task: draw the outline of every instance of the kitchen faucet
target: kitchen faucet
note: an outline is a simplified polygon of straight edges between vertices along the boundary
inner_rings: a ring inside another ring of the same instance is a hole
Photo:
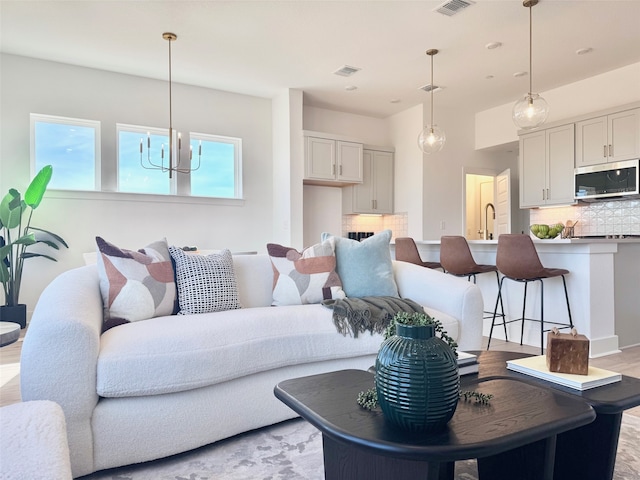
[[[493,204],[491,203],[487,203],[485,207],[485,228],[483,234],[484,240],[488,239],[488,210],[490,206],[493,212],[493,217],[492,217],[495,221],[496,216],[495,212],[495,208]]]

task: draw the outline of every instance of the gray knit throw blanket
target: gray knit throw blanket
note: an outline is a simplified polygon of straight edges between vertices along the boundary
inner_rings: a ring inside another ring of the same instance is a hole
[[[389,296],[371,296],[369,297],[336,299],[323,300],[322,304],[327,307],[333,309],[333,320],[339,333],[345,336],[349,333],[352,337],[357,338],[359,333],[369,332],[382,334],[394,316],[398,312],[424,312],[423,306],[409,299]]]

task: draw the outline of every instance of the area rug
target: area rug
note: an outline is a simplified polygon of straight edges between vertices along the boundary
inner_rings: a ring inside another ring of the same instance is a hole
[[[147,463],[107,470],[82,477],[82,480],[300,480],[324,480],[321,433],[303,419],[295,419],[283,423],[244,434],[182,454]],[[614,476],[614,480],[640,480],[640,418],[623,414],[623,419]],[[475,461],[456,462],[455,480],[477,480],[477,470]]]

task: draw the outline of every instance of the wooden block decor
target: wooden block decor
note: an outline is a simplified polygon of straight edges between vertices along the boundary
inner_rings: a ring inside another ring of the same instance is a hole
[[[589,367],[589,339],[584,335],[578,334],[574,327],[570,333],[560,333],[558,329],[554,328],[549,333],[547,338],[546,363],[549,370],[553,372],[583,375],[587,375]]]

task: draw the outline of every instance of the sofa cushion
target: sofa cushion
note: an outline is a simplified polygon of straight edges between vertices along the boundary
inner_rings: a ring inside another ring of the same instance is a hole
[[[144,320],[157,316],[169,315],[173,312],[176,296],[176,288],[173,269],[166,239],[154,242],[137,251],[122,249],[106,241],[100,237],[96,237],[98,255],[97,262],[101,293],[105,310],[104,317],[105,321],[104,330],[121,323]]]
[[[341,279],[345,294],[349,297],[382,296],[393,296],[398,297],[398,290],[394,278],[392,261],[389,246],[392,234],[391,230],[385,230],[361,241],[340,237],[335,237],[337,268],[337,272]],[[322,239],[324,240],[332,235],[323,232]]]
[[[102,334],[97,369],[97,393],[104,397],[120,397],[154,395],[183,391],[216,384],[255,373],[292,365],[376,354],[383,340],[381,335],[361,335],[356,339],[338,333],[332,319],[332,310],[317,304],[276,307],[262,307],[186,316],[178,319],[170,316],[120,326]],[[457,338],[457,322],[454,318],[426,308],[431,315],[443,322],[444,327],[453,338]]]
[[[332,237],[320,243],[307,248],[301,253],[294,248],[268,243],[267,248],[273,268],[274,275],[273,288],[273,305],[277,306],[321,303],[324,300],[344,297],[340,279],[336,272],[335,241]]]
[[[185,315],[214,312],[240,308],[231,252],[227,248],[219,253],[213,253],[208,255],[188,254],[179,248],[172,246],[168,248],[175,262],[175,267],[179,306],[179,315]]]

